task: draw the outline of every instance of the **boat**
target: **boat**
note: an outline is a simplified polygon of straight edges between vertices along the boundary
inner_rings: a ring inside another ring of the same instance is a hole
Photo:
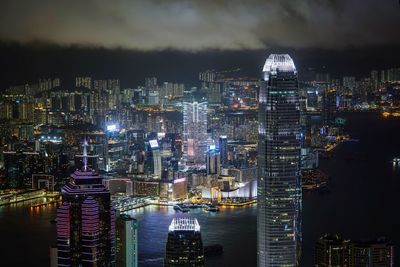
[[[190,208],[185,205],[181,204],[177,204],[173,206],[174,210],[180,211],[186,213],[184,212],[189,212],[190,210]]]
[[[205,209],[206,211],[213,212],[219,212],[219,207],[215,206],[206,206]]]
[[[186,207],[183,207],[181,210],[181,212],[185,213],[190,211],[190,209]]]

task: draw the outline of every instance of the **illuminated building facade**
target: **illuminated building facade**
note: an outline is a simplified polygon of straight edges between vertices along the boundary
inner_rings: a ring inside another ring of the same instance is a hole
[[[122,214],[117,217],[116,234],[116,267],[138,267],[138,235],[137,231],[138,227],[138,221],[130,216],[126,214]]]
[[[135,179],[134,182],[134,196],[159,196],[160,190],[160,182],[157,178],[157,180],[143,180]]]
[[[358,241],[346,240],[337,235],[330,235],[328,234],[323,236],[317,241],[315,255],[315,266],[318,267],[394,267],[394,246],[390,241],[385,238],[379,238],[375,240],[366,240]]]
[[[215,174],[219,174],[220,170],[221,161],[220,156],[221,158],[220,152],[219,150],[215,148],[215,145],[211,145],[207,153],[207,163],[206,161],[207,167],[207,174],[211,175]]]
[[[146,159],[147,173],[154,176],[154,178],[161,179],[162,171],[162,163],[159,145],[157,140],[151,140],[148,142],[146,142]]]
[[[186,177],[182,177],[184,178],[175,179],[173,182],[172,187],[173,199],[182,199],[187,198],[187,181]]]
[[[224,136],[220,136],[219,141],[219,147],[221,159],[221,164],[223,165],[228,164],[228,140],[226,135],[222,135]]]
[[[339,235],[325,235],[318,240],[316,245],[315,262],[315,267],[350,267],[350,241],[342,239]]]
[[[258,176],[258,214],[257,218],[258,238],[258,267],[298,266],[300,252],[301,230],[301,191],[300,168],[300,147],[301,143],[300,126],[300,113],[298,89],[297,72],[293,61],[289,55],[273,55],[268,57],[264,66],[263,73],[264,80],[261,84],[259,99],[259,111]]]
[[[166,248],[166,254],[164,263],[164,267],[186,266],[197,267],[204,267],[205,263],[204,252],[200,229],[197,219],[191,218],[174,218],[169,228],[168,238]]]
[[[350,259],[351,263],[350,267],[391,267],[395,266],[394,261],[394,246],[391,242],[384,238],[380,238],[375,240],[357,241],[353,241],[351,247],[351,255]]]
[[[103,183],[108,190],[109,190],[111,195],[116,194],[124,194],[127,196],[132,196],[133,194],[133,183],[131,179],[127,178],[117,178],[115,177],[111,179],[105,179],[104,178]]]
[[[4,163],[4,170],[6,179],[5,186],[12,188],[26,188],[31,187],[31,179],[33,174],[38,173],[43,173],[45,170],[45,158],[41,153],[29,151],[3,151]]]
[[[76,171],[71,175],[69,183],[62,188],[62,194],[63,204],[58,208],[57,215],[57,236],[58,258],[58,266],[115,266],[115,212],[111,205],[110,193],[102,183],[102,179],[94,170],[87,168],[87,156],[86,148],[87,144],[85,140],[84,147],[84,165],[82,169]]]
[[[205,157],[207,146],[207,102],[199,102],[196,101],[192,102],[183,102],[183,136],[184,148],[186,159],[189,164],[204,165],[205,163]]]

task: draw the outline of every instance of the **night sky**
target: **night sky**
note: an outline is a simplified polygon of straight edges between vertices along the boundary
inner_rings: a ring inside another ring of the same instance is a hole
[[[10,85],[33,81],[41,77],[58,77],[68,80],[77,75],[90,75],[96,78],[120,78],[123,87],[134,87],[141,83],[146,76],[158,76],[161,81],[177,81],[192,84],[196,83],[199,71],[211,68],[222,70],[240,67],[243,75],[258,77],[265,58],[271,53],[287,52],[292,55],[300,72],[310,67],[330,72],[335,76],[348,75],[367,75],[371,69],[395,67],[400,58],[400,33],[400,6],[398,0],[297,0],[241,1],[237,0],[191,1],[124,0],[114,1],[98,0],[82,1],[52,0],[32,1],[27,0],[15,1],[3,0],[0,9],[0,54],[1,70],[0,89]]]

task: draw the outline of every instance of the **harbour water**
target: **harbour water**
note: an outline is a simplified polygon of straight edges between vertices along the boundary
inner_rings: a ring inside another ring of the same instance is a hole
[[[335,148],[335,157],[321,161],[321,169],[331,177],[329,193],[307,192],[303,197],[303,242],[302,265],[306,267],[313,266],[314,245],[319,236],[325,233],[340,233],[343,237],[354,239],[368,237],[388,236],[396,246],[396,252],[400,251],[400,242],[398,198],[400,187],[400,169],[394,168],[391,159],[400,156],[400,118],[383,118],[380,114],[370,113],[347,113],[347,131],[353,139],[357,139],[361,141],[344,143]],[[235,267],[256,266],[256,221],[257,209],[254,205],[242,208],[221,208],[220,212],[205,212],[198,209],[184,214],[174,211],[172,207],[159,207],[151,206],[129,212],[139,220],[139,263],[140,267],[162,266],[168,226],[174,216],[194,216],[200,222],[204,245],[222,244],[224,251],[223,256],[216,256],[207,260],[207,267],[224,266]],[[55,207],[44,207],[37,209],[28,209],[28,203],[0,207],[0,249],[3,266],[34,266],[49,266],[49,248],[55,241],[55,225],[49,222],[55,215]],[[396,253],[396,263],[400,262],[400,253]]]

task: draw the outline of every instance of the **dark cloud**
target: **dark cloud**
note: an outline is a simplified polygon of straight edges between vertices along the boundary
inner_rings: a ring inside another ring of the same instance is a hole
[[[166,1],[156,0],[87,0],[83,1],[75,0],[3,0],[0,9],[0,38],[4,41],[30,42],[36,40],[64,45],[74,44],[112,48],[119,47],[141,50],[160,50],[170,48],[180,50],[190,50],[195,51],[209,49],[235,50],[242,49],[263,49],[273,46],[280,46],[296,48],[306,48],[313,47],[338,49],[353,46],[366,46],[392,44],[400,44],[400,35],[398,31],[400,24],[400,8],[397,0],[272,0],[268,1],[254,0],[207,0],[195,1],[173,0]]]

